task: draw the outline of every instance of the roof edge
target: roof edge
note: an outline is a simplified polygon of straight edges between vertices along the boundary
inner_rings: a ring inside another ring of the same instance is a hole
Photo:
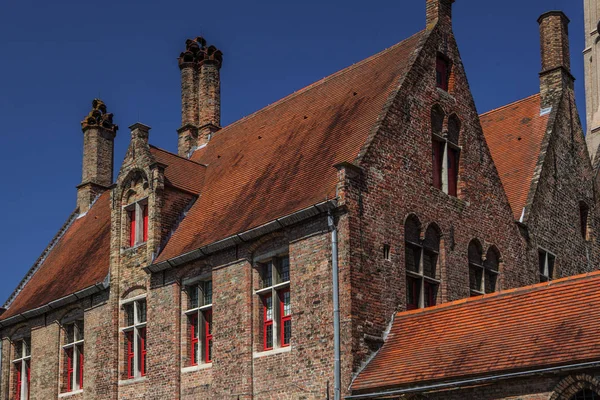
[[[464,379],[457,379],[444,382],[432,383],[419,386],[408,387],[401,389],[391,389],[385,390],[375,393],[366,393],[370,389],[366,388],[358,391],[362,391],[365,393],[348,396],[344,399],[351,400],[377,398],[381,399],[384,396],[397,396],[402,394],[445,389],[470,385],[481,384],[487,382],[507,379],[518,378],[547,373],[551,373],[600,367],[600,360],[583,362],[573,364],[562,364],[531,370],[525,370],[475,377]]]
[[[290,214],[277,218],[264,224],[246,231],[232,235],[191,251],[159,262],[155,264],[151,264],[143,268],[148,274],[164,271],[173,268],[191,261],[199,259],[221,250],[256,238],[307,219],[324,213],[337,207],[337,198],[318,203]]]
[[[538,92],[536,93],[521,99],[493,109],[478,115],[480,118],[487,115],[504,109],[522,102],[524,102],[531,99],[536,96],[538,96],[541,94]]]
[[[75,209],[69,216],[66,222],[62,226],[29,270],[3,305],[1,308],[8,309],[21,291],[43,264],[43,263],[53,248],[64,235],[79,215],[79,210]],[[99,195],[94,200],[91,205],[98,199]]]

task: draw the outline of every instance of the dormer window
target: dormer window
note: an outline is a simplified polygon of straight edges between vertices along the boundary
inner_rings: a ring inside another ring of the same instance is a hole
[[[436,87],[448,92],[449,86],[449,75],[450,77],[449,68],[449,63],[447,59],[440,55],[438,55],[436,62]]]
[[[148,240],[148,203],[146,198],[144,200],[131,204],[125,207],[125,211],[127,212],[127,217],[129,225],[128,245],[131,247],[144,243]]]

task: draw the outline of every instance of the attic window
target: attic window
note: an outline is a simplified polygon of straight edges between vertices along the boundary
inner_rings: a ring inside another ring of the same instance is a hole
[[[129,205],[124,208],[127,214],[128,230],[129,234],[127,240],[128,246],[131,247],[144,243],[148,240],[148,205],[147,198],[138,202]]]
[[[554,277],[555,255],[543,249],[539,249],[538,252],[539,262],[540,282],[546,282],[551,281]]]
[[[436,86],[444,91],[448,91],[449,84],[449,61],[444,57],[438,54],[436,62]]]
[[[582,201],[582,202],[579,203],[580,225],[580,231],[583,239],[585,240],[589,240],[589,229],[588,224],[589,212],[589,208],[586,203]]]
[[[384,244],[383,249],[383,258],[388,261],[391,260],[391,252],[390,245],[388,244]]]

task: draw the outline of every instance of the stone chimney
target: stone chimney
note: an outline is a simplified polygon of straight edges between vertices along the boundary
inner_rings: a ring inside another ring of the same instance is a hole
[[[113,183],[114,153],[114,140],[119,126],[113,124],[113,114],[107,112],[106,106],[99,98],[92,101],[92,109],[81,123],[84,136],[82,176],[82,181],[77,187],[78,191],[77,198],[77,205],[80,213],[84,213],[88,211],[95,198],[110,187]]]
[[[551,107],[559,100],[563,90],[567,88],[573,89],[574,79],[571,73],[570,64],[570,51],[568,31],[569,20],[563,12],[559,11],[550,11],[539,17],[541,51],[542,71],[540,74],[540,92],[542,100],[541,108],[543,109]]]
[[[186,41],[186,51],[179,56],[179,65],[181,73],[182,105],[182,126],[178,130],[178,154],[186,158],[195,148],[207,144],[213,133],[220,129],[220,70],[222,63],[222,53],[214,46],[206,46],[206,39],[199,37],[195,39]]]
[[[429,31],[439,22],[446,24],[451,25],[452,15],[452,5],[455,0],[426,0],[426,26]]]

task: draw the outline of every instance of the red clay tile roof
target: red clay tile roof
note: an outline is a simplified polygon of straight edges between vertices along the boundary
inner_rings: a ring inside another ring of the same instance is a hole
[[[549,114],[540,116],[540,95],[536,94],[527,98],[483,114],[480,117],[485,137],[489,147],[513,212],[515,219],[520,219],[528,198],[531,182],[541,149],[541,144],[545,134],[548,122]]]
[[[109,271],[110,235],[110,193],[105,191],[97,200],[87,214],[80,218],[75,219],[51,250],[33,275],[13,301],[9,308],[0,318],[5,319],[18,314],[44,305],[102,282],[106,277]]]
[[[469,377],[600,360],[600,337],[597,331],[597,322],[600,318],[600,271],[495,294],[462,300],[427,309],[398,313],[394,321],[389,335],[383,347],[352,384],[352,390],[361,393],[376,390],[396,389],[404,386],[447,381]]]
[[[355,159],[383,110],[385,103],[408,69],[409,60],[424,36],[422,32],[372,57],[320,81],[219,131],[202,151],[194,154],[191,159],[207,166],[203,192],[157,259],[158,262],[180,255],[229,236],[264,224],[275,219],[335,197],[336,175],[334,164]]]
[[[195,194],[199,194],[203,184],[206,167],[195,162],[151,145],[150,148],[151,153],[155,158],[157,162],[167,165],[165,169],[165,183],[176,188]]]

